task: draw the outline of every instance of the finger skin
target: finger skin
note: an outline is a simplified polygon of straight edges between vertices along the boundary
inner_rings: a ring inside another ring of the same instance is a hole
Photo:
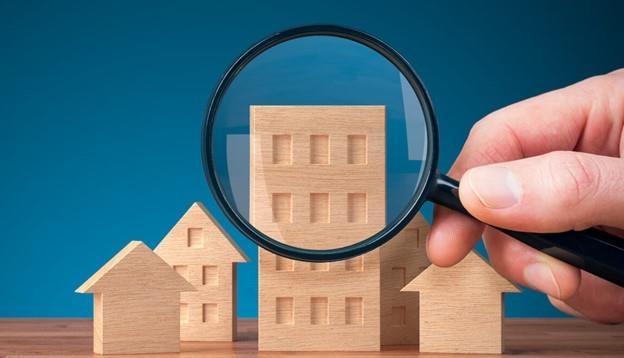
[[[572,230],[581,230],[596,226],[603,225],[615,227],[624,223],[624,159],[577,152],[552,152],[547,154],[529,158],[470,169],[464,176],[460,184],[459,193],[462,202],[468,211],[478,219],[491,225],[520,231],[541,232],[562,232]],[[517,202],[509,207],[492,206],[491,202],[495,202],[500,195],[492,189],[501,183],[488,182],[491,173],[498,173],[502,171],[511,175],[518,195]]]
[[[492,113],[481,120],[473,127],[463,148],[448,175],[459,180],[468,169],[485,164],[509,161],[559,150],[576,150],[608,156],[621,156],[624,152],[624,138],[621,133],[624,109],[624,71],[620,70],[606,75],[591,78],[565,88],[547,93],[512,105]],[[445,209],[437,209],[433,225],[428,240],[428,256],[435,265],[448,266],[461,261],[469,251],[472,243],[476,242],[475,235],[483,226],[476,221]]]
[[[490,262],[495,269],[503,276],[510,280],[518,283],[544,292],[551,296],[560,300],[564,300],[574,295],[579,287],[581,274],[579,269],[544,254],[488,226],[484,233],[484,242],[488,251]],[[528,275],[526,268],[535,263],[547,265],[552,272],[552,276],[555,282],[552,284],[544,285],[541,281],[533,282],[528,281],[533,277]]]
[[[545,263],[552,269],[553,276],[557,282],[557,290],[544,290],[553,306],[568,314],[579,317],[603,323],[619,323],[624,322],[624,288],[614,284],[545,255],[494,229],[487,227],[484,233],[484,241],[489,254],[491,264],[500,274],[508,279],[529,287],[541,290],[527,281],[527,277],[523,272],[528,265],[536,262]]]
[[[565,304],[581,314],[585,318],[602,323],[612,324],[624,322],[624,288],[618,286],[598,277],[584,271],[581,271],[582,276],[580,285],[576,293],[571,297],[565,300]]]
[[[573,308],[563,301],[557,299],[551,296],[547,296],[551,304],[558,309],[563,312],[569,315],[574,316],[578,318],[586,318],[579,312]]]
[[[480,239],[484,225],[465,216],[457,214],[449,209],[437,205],[434,210],[434,219],[427,242],[427,253],[430,261],[441,267],[447,267],[456,264],[458,257],[463,258],[474,246]],[[431,233],[435,233],[435,238],[431,239]]]

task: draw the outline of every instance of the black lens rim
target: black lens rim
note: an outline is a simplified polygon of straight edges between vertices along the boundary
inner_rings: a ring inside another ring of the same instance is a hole
[[[275,254],[300,261],[319,262],[338,261],[361,255],[379,247],[401,231],[416,214],[424,202],[435,181],[438,156],[438,129],[431,100],[422,82],[411,66],[402,56],[386,43],[364,32],[336,25],[312,25],[289,29],[274,34],[255,44],[238,58],[223,75],[214,92],[207,109],[202,130],[201,156],[204,172],[213,197],[227,218],[241,233],[261,247]],[[229,204],[217,175],[214,163],[214,154],[212,142],[212,132],[219,104],[231,83],[245,66],[260,54],[281,43],[297,38],[320,35],[340,37],[360,43],[378,52],[396,66],[413,88],[422,106],[428,137],[426,161],[424,167],[424,177],[418,185],[408,205],[397,218],[376,234],[360,242],[339,248],[319,250],[306,249],[288,245],[273,239],[256,229]]]

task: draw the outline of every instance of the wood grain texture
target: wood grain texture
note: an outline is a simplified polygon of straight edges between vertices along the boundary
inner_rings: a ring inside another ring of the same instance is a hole
[[[558,358],[587,357],[621,358],[624,354],[624,325],[601,325],[577,319],[505,319],[505,355],[492,354],[487,357],[509,356],[517,358],[538,357]],[[92,357],[92,321],[85,319],[0,319],[0,356],[29,358],[34,357]],[[257,352],[257,320],[241,319],[238,326],[238,340],[234,342],[181,342],[181,352],[172,354],[142,355],[141,357],[167,358],[240,357],[343,357],[422,357],[431,358],[468,357],[483,357],[483,354],[447,354],[418,352],[418,345],[383,346],[381,352]]]
[[[79,293],[94,293],[94,319],[93,352],[102,354],[166,353],[179,351],[180,318],[179,307],[180,292],[196,290],[142,242],[132,241],[75,291]]]
[[[432,265],[404,287],[403,291],[418,291],[420,296],[420,351],[425,352],[456,353],[501,353],[503,349],[503,292],[520,292],[516,287],[496,273],[478,254],[472,251],[458,264],[449,268],[443,268]]]
[[[401,292],[402,288],[429,266],[425,246],[425,239],[429,231],[429,224],[420,212],[401,232],[380,248],[381,262],[381,345],[419,344],[419,295],[408,292]]]
[[[180,299],[180,307],[182,311],[181,332],[181,341],[231,341],[235,339],[236,325],[236,263],[249,262],[248,257],[214,220],[207,209],[197,201],[186,212],[158,245],[154,251],[196,288],[196,292],[182,292]]]
[[[317,249],[343,246],[357,242],[382,229],[385,224],[385,106],[251,106],[250,131],[250,216],[252,224],[270,236],[297,246]],[[259,249],[259,349],[267,351],[347,351],[380,350],[380,251],[376,250],[361,257],[347,262],[334,262],[323,265],[289,261]]]

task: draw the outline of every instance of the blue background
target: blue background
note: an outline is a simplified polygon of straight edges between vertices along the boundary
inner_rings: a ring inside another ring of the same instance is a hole
[[[239,2],[231,3],[143,1],[41,2],[1,0],[0,5],[0,259],[0,316],[90,316],[92,298],[72,293],[76,287],[131,239],[140,239],[154,247],[191,203],[197,199],[214,209],[200,166],[199,135],[206,102],[222,72],[239,54],[259,38],[285,28],[314,23],[331,23],[359,28],[386,40],[406,57],[418,71],[433,98],[439,120],[441,136],[440,168],[448,169],[473,123],[490,111],[519,100],[624,66],[624,3],[615,1],[531,1],[520,4],[500,4],[494,1],[380,2]],[[508,298],[507,313],[512,316],[559,316],[541,295],[527,291]],[[240,268],[239,315],[252,318],[257,312],[255,263]],[[234,235],[249,255],[255,258],[255,248],[241,236]]]

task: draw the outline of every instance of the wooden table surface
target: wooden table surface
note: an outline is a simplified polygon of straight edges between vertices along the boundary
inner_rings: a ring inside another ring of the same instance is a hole
[[[505,323],[505,335],[506,355],[517,357],[569,357],[573,356],[624,357],[624,325],[601,325],[574,319],[507,319]],[[92,356],[92,321],[85,319],[0,319],[0,356],[14,357],[69,356]],[[182,342],[182,354],[160,354],[155,357],[198,357],[264,357],[296,355],[298,357],[335,357],[339,356],[392,357],[410,357],[414,356],[443,358],[453,356],[444,354],[418,354],[418,346],[404,346],[384,347],[382,352],[352,353],[320,353],[257,352],[257,320],[244,320],[239,321],[239,340],[235,342],[212,343]],[[458,355],[463,358],[470,355]],[[493,358],[497,355],[486,355]]]

